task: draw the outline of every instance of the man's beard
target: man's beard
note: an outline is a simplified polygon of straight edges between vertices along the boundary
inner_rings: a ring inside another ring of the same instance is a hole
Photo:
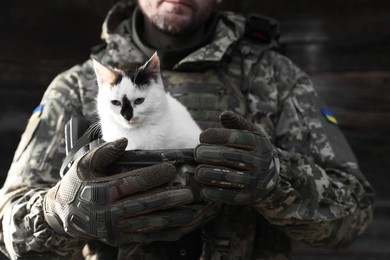
[[[157,30],[158,30],[164,33],[173,35],[184,36],[189,35],[196,31],[197,27],[196,23],[192,20],[184,22],[180,22],[180,23],[172,21],[168,18],[162,17],[157,14],[152,17],[151,16],[152,24]]]

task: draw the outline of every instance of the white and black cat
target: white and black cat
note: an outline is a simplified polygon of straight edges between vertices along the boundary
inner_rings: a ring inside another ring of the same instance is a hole
[[[160,149],[193,148],[199,143],[199,135],[201,131],[186,108],[169,94],[165,91],[160,72],[160,63],[156,52],[151,58],[132,75],[128,75],[126,71],[106,67],[95,60],[93,62],[99,88],[97,99],[97,109],[101,127],[102,136],[105,141],[112,141],[125,136],[128,140],[127,150],[134,149]]]

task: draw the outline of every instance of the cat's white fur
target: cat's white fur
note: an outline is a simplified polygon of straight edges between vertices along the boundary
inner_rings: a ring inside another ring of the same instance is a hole
[[[125,136],[128,141],[127,150],[134,149],[165,149],[194,148],[199,142],[199,135],[201,130],[195,122],[186,108],[178,101],[165,91],[160,74],[159,61],[156,53],[150,59],[143,67],[150,66],[157,71],[157,75],[156,80],[152,80],[148,86],[140,88],[135,86],[131,80],[120,71],[107,68],[101,64],[94,60],[94,66],[98,81],[99,89],[97,99],[97,109],[100,120],[102,136],[105,141],[112,141]],[[121,101],[124,95],[129,99],[133,108],[133,117],[128,121],[120,114],[121,106],[116,106],[111,103],[112,99]],[[122,73],[122,80],[118,85],[112,86],[109,81],[114,77],[116,73]],[[134,105],[134,101],[138,98],[144,98],[144,102],[138,105]]]

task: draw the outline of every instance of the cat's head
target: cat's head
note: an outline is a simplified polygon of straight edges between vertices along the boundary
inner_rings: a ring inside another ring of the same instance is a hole
[[[114,69],[106,66],[94,60],[93,61],[99,89],[97,100],[98,113],[100,118],[110,118],[125,128],[132,128],[140,126],[147,121],[151,121],[163,111],[166,104],[166,94],[162,82],[160,72],[160,63],[156,52],[146,63],[135,71]]]

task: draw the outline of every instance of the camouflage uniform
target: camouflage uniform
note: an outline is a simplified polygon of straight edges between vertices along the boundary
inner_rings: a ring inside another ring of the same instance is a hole
[[[360,171],[354,155],[336,125],[329,122],[321,113],[322,106],[307,75],[298,69],[291,61],[261,44],[243,38],[245,23],[244,17],[231,13],[222,13],[219,18],[212,41],[188,55],[174,65],[173,69],[163,69],[162,74],[167,90],[188,107],[194,117],[202,127],[218,126],[218,114],[224,110],[231,110],[245,116],[263,130],[271,141],[278,149],[280,157],[280,180],[275,189],[262,201],[254,206],[223,206],[215,220],[205,225],[202,229],[188,235],[176,242],[157,242],[133,245],[119,249],[116,253],[118,259],[142,258],[153,259],[174,258],[174,254],[189,259],[202,251],[202,258],[221,259],[286,259],[290,250],[290,238],[302,241],[313,246],[328,248],[339,248],[347,246],[363,232],[372,219],[374,191]],[[92,122],[96,120],[94,101],[97,90],[91,59],[83,64],[76,66],[56,77],[44,95],[41,104],[44,108],[30,119],[17,150],[5,184],[1,191],[1,222],[0,248],[13,258],[26,257],[68,258],[83,248],[85,241],[55,234],[44,221],[42,210],[42,199],[47,190],[58,182],[60,167],[65,155],[64,142],[64,125],[73,113],[81,115]],[[142,64],[150,54],[147,47],[137,44],[132,18],[133,6],[126,1],[117,3],[110,12],[104,24],[102,35],[107,44],[94,50],[94,58],[118,68],[129,63]],[[108,246],[88,244],[89,251],[105,251]]]

